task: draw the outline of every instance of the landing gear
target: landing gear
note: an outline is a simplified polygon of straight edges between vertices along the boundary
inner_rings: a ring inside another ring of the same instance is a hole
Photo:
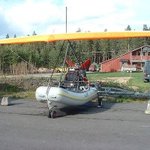
[[[49,111],[48,109],[48,118],[53,118],[53,119],[57,117],[57,115],[56,106],[52,106],[52,102],[48,101],[47,102]]]
[[[97,107],[99,108],[102,108],[102,101],[103,97],[98,96],[98,101],[97,99],[98,105]]]
[[[60,110],[60,105],[56,105],[58,104],[54,102],[48,100],[47,103],[48,107],[47,116],[48,118],[52,118],[53,119],[59,117],[66,116],[66,112],[61,109]]]
[[[48,118],[53,118],[53,119],[57,117],[57,112],[54,110],[49,110],[48,114]]]

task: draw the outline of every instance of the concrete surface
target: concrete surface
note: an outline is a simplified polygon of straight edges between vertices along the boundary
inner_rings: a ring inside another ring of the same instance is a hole
[[[6,107],[0,106],[0,149],[3,150],[150,150],[150,115],[146,115],[144,112],[147,106],[147,102],[139,103],[124,103],[118,104],[104,103],[104,108],[98,108],[87,106],[87,108],[81,108],[77,110],[69,111],[67,110],[68,115],[54,119],[50,119],[46,117],[47,108],[45,104],[42,104],[35,101],[25,100],[19,100],[11,101],[11,105]]]

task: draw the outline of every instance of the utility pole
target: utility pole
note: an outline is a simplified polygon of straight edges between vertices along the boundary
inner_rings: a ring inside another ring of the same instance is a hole
[[[66,21],[65,25],[66,29],[66,34],[67,32],[67,5],[66,8]]]

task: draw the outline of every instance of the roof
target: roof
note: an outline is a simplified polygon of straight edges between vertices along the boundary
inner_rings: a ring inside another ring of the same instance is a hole
[[[149,47],[150,49],[150,45],[145,45],[143,46],[142,46],[138,48],[132,50],[123,54],[111,59],[101,62],[100,64],[102,64],[113,60],[116,59],[120,58],[120,57],[132,52],[136,51],[145,47]]]

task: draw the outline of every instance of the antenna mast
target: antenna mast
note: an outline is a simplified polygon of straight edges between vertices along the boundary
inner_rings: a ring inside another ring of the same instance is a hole
[[[67,32],[67,5],[66,7],[66,34]]]

